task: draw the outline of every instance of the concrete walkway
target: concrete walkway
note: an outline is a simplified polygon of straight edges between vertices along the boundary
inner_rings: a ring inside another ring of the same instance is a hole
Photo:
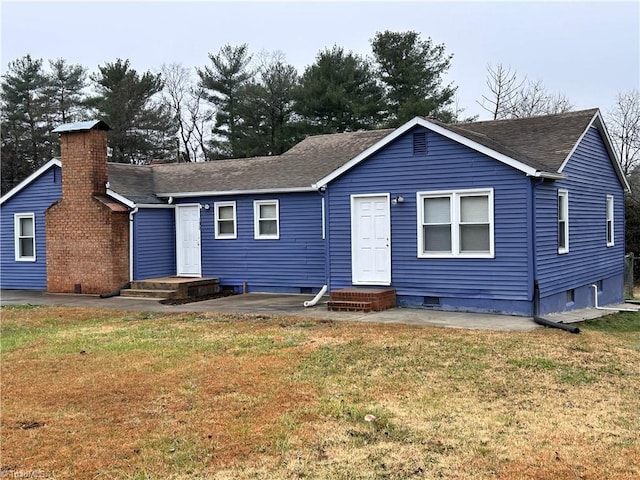
[[[500,331],[529,331],[539,327],[532,318],[491,314],[479,314],[455,312],[445,312],[423,309],[398,308],[375,313],[330,312],[326,308],[326,301],[319,302],[315,307],[305,308],[302,302],[313,299],[312,295],[250,294],[238,295],[180,305],[165,305],[154,299],[131,298],[118,296],[104,299],[93,295],[61,294],[52,294],[40,291],[2,290],[0,294],[0,305],[22,304],[43,305],[61,305],[92,308],[102,308],[133,311],[147,311],[173,313],[180,312],[211,312],[282,315],[319,319],[384,323],[395,323],[419,326],[433,326],[453,328],[480,329]],[[564,314],[560,314],[546,317],[554,321],[568,323],[606,315],[614,312],[603,310],[587,309]]]

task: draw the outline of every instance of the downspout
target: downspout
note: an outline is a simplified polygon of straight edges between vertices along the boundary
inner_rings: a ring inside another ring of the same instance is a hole
[[[325,264],[325,279],[326,283],[311,301],[305,301],[303,304],[304,307],[311,307],[316,305],[328,290],[328,250],[329,236],[328,227],[329,223],[327,220],[328,217],[327,212],[326,195],[325,197],[326,187],[322,187],[317,190],[323,201],[322,207],[324,212],[323,219],[323,223],[322,227],[324,234]]]
[[[310,307],[315,306],[318,302],[324,295],[328,289],[328,285],[324,285],[317,295],[310,301],[306,301],[303,303],[304,307]]]
[[[530,183],[531,189],[531,237],[529,244],[531,249],[532,269],[532,277],[531,277],[533,289],[533,313],[535,318],[539,314],[540,302],[540,293],[537,272],[538,271],[536,245],[536,236],[537,238],[536,225],[537,214],[536,205],[536,187],[540,185],[545,181],[541,178],[534,182],[533,179]]]
[[[134,215],[139,211],[137,206],[130,211],[129,216],[129,280],[131,283],[134,279]]]
[[[598,289],[597,285],[593,284],[591,286],[594,290],[594,305],[597,310],[613,311],[618,312],[637,312],[639,311],[634,309],[614,308],[600,307],[598,304]]]

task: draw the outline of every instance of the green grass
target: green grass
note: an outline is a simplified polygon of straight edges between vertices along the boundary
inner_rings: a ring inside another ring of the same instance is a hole
[[[609,333],[640,333],[640,312],[620,312],[593,320],[587,321],[581,324],[580,327],[586,330],[591,330]]]

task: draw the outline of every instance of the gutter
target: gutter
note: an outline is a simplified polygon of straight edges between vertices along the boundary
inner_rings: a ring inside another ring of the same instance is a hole
[[[129,212],[129,281],[132,282],[134,278],[134,216],[138,211],[138,207],[136,206]]]
[[[591,286],[594,290],[594,305],[597,310],[601,310],[619,312],[637,312],[639,311],[634,309],[614,308],[600,307],[598,304],[598,289],[597,285],[593,284]]]

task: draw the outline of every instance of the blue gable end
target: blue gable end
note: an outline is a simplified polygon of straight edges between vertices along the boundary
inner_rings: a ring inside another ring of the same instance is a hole
[[[591,126],[561,172],[568,178],[554,182],[546,182],[536,187],[536,253],[537,263],[536,274],[540,291],[540,309],[542,313],[594,306],[594,291],[591,285],[600,283],[599,304],[622,302],[623,290],[624,248],[624,192],[607,151],[598,129]],[[569,201],[569,252],[558,254],[558,189],[567,190]],[[607,246],[606,216],[606,195],[614,195],[614,246]]]
[[[521,172],[436,133],[418,127],[401,136],[329,184],[327,191],[327,224],[330,288],[334,290],[352,285],[350,196],[356,194],[388,194],[392,197],[402,195],[405,202],[390,205],[391,243],[391,286],[395,288],[401,304],[417,306],[434,303],[444,309],[475,311],[499,311],[504,313],[531,314],[533,285],[531,245],[531,180]],[[464,189],[494,189],[495,258],[418,258],[417,192],[459,190]],[[413,134],[416,130],[427,133],[427,154],[413,155]]]
[[[317,292],[325,283],[324,241],[322,237],[322,199],[317,192],[297,193],[203,197],[184,199],[183,203],[198,203],[210,206],[200,210],[202,275],[209,277],[219,277],[222,285],[233,286],[238,290],[246,286],[248,292]],[[254,238],[254,204],[255,200],[278,200],[279,210],[279,239],[264,239],[258,240]],[[214,228],[215,202],[236,202],[237,239],[216,239]]]
[[[21,190],[2,204],[0,216],[1,225],[0,232],[1,269],[0,276],[0,288],[7,289],[18,289],[45,290],[47,285],[46,276],[46,259],[45,210],[61,197],[61,170],[59,166],[53,165]],[[36,261],[16,261],[15,256],[14,215],[19,213],[33,213],[35,219]]]

